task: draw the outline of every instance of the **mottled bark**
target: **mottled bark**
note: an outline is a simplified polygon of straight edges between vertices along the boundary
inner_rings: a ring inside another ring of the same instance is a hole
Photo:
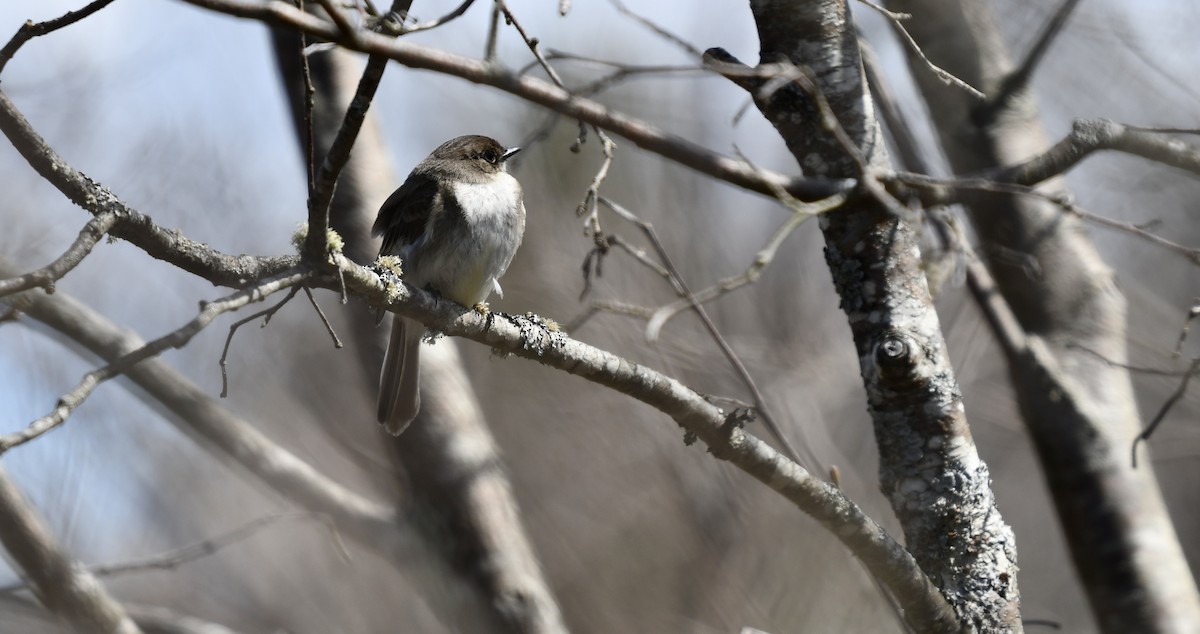
[[[1037,448],[1075,562],[1100,625],[1107,632],[1193,632],[1200,629],[1200,607],[1195,586],[1150,468],[1133,469],[1128,451],[1141,425],[1129,373],[1118,365],[1126,362],[1126,302],[1114,278],[1077,220],[1042,199],[983,193],[963,196],[998,285],[1028,335],[1028,346],[1007,349],[1014,385],[1025,421]],[[985,109],[979,100],[934,78],[920,62],[909,60],[954,172],[965,173],[1017,164],[1048,149],[1032,96],[1023,90],[997,109]],[[932,61],[991,96],[1014,68],[987,3],[895,0],[888,6],[915,15],[905,25]],[[1048,192],[1066,192],[1060,180],[1041,185]]]
[[[959,391],[920,264],[915,227],[864,187],[851,207],[822,216],[827,261],[852,330],[880,454],[881,486],[902,524],[908,549],[950,602],[964,627],[990,632],[1021,631],[1013,535],[995,507],[988,471],[973,445]],[[889,161],[862,75],[858,46],[845,1],[762,0],[750,2],[759,29],[762,65],[785,62],[805,70],[807,78],[785,84],[726,73],[754,93],[757,106],[776,127],[808,176],[870,180],[874,171],[889,168]],[[839,124],[831,127],[817,100],[824,98]],[[723,52],[710,51],[709,60],[730,62]]]

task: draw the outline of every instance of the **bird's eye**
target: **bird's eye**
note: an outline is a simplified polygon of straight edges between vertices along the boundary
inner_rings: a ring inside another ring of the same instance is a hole
[[[499,156],[497,152],[489,149],[484,151],[481,156],[484,160],[493,165],[497,164],[499,160]]]

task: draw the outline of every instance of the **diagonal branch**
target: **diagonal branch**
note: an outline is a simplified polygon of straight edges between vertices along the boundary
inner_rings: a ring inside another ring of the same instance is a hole
[[[390,278],[382,278],[373,270],[338,257],[349,292],[370,304],[422,322],[447,335],[470,339],[505,353],[532,360],[626,394],[667,414],[684,430],[705,443],[716,458],[730,462],[781,495],[822,524],[862,560],[907,609],[906,618],[921,631],[958,632],[957,621],[952,610],[907,551],[834,486],[821,480],[759,439],[741,430],[737,418],[729,417],[694,390],[654,370],[570,338],[536,316],[495,315],[488,317]],[[333,289],[338,281],[329,273],[314,279],[314,285]]]
[[[4,468],[0,466],[0,542],[28,577],[36,589],[38,598],[50,610],[82,632],[103,632],[107,634],[141,634],[140,630],[129,617],[121,605],[109,594],[95,577],[69,555],[53,538],[46,524],[8,475]]]
[[[1,72],[7,63],[24,44],[35,37],[42,36],[75,23],[86,18],[110,4],[114,0],[95,0],[78,11],[69,11],[58,18],[39,23],[26,22],[0,51],[0,70]]]
[[[0,455],[15,447],[37,438],[60,425],[87,399],[100,383],[125,373],[140,362],[158,355],[169,348],[181,348],[216,318],[225,313],[262,300],[274,292],[301,284],[309,275],[307,270],[296,268],[266,279],[254,285],[213,302],[203,302],[199,314],[188,323],[174,331],[123,355],[102,368],[89,372],[76,387],[62,396],[52,412],[30,423],[24,430],[0,436]]]
[[[1001,113],[1008,108],[1015,96],[1026,89],[1040,63],[1043,59],[1050,46],[1061,32],[1067,21],[1079,3],[1079,0],[1064,0],[1061,4],[1023,61],[1017,69],[1008,74],[1001,83],[998,92],[982,105],[975,115],[977,124],[986,126]]]
[[[308,232],[303,251],[304,257],[313,263],[325,263],[329,246],[328,239],[329,215],[338,179],[350,158],[350,154],[386,68],[388,58],[374,53],[369,58],[358,85],[356,92],[347,109],[344,120],[325,157],[317,174],[309,202],[308,217]],[[391,12],[397,15],[405,15],[412,4],[412,0],[395,0]],[[338,24],[339,32],[356,42],[365,32]],[[326,7],[337,15],[336,7]]]
[[[178,232],[157,227],[149,217],[129,207],[112,192],[73,167],[57,154],[33,128],[4,92],[0,90],[0,130],[36,171],[74,203],[96,216],[111,214],[118,219],[109,232],[112,236],[133,242],[149,255],[222,286],[240,288],[293,267],[297,264],[296,256],[258,257],[223,254],[202,243],[187,238]]]
[[[117,216],[110,212],[103,212],[90,220],[80,232],[79,236],[63,254],[44,267],[17,277],[6,279],[0,279],[0,297],[32,288],[39,287],[49,293],[54,292],[56,282],[81,263],[105,234],[116,224]]]
[[[803,200],[825,197],[849,188],[848,180],[796,178],[773,172],[759,173],[737,160],[717,153],[597,102],[577,96],[548,82],[532,77],[520,77],[490,61],[473,59],[371,33],[362,33],[353,41],[347,40],[332,23],[301,11],[282,1],[252,2],[248,0],[186,0],[192,4],[227,14],[288,26],[312,36],[334,41],[353,50],[385,56],[409,67],[440,72],[499,89],[574,118],[580,119],[626,138],[642,148],[719,179],[764,194],[771,194],[767,179],[782,186],[791,194]]]
[[[340,269],[312,279],[312,285],[337,290],[342,288],[372,304],[421,321],[449,335],[465,337],[511,354],[532,359],[627,394],[661,410],[709,446],[714,456],[733,463],[818,520],[862,560],[906,608],[906,619],[928,631],[958,631],[954,613],[909,553],[840,491],[816,477],[744,431],[700,394],[661,373],[574,340],[550,329],[544,320],[510,316],[488,318],[404,284],[392,277],[385,281],[373,270],[357,265],[336,252],[332,257]],[[321,475],[218,407],[162,361],[153,358],[130,369],[127,374],[189,423],[184,428],[205,437],[256,475],[316,513],[328,513],[350,537],[394,557],[401,552],[413,552],[412,537],[405,525],[397,525],[392,511],[362,499]],[[25,313],[67,332],[109,360],[120,359],[123,351],[142,346],[82,306],[59,295],[46,297],[25,291]],[[114,196],[95,182],[70,180],[77,173],[56,157],[59,173],[50,172],[46,177],[63,189],[63,179],[83,200],[104,199],[107,204],[127,208]],[[215,283],[229,267],[229,258],[199,244],[200,257],[217,261],[213,271],[195,270]],[[130,241],[142,248],[157,246],[156,237],[169,232],[150,224],[145,233],[131,233]],[[19,133],[25,132],[4,115],[7,101],[0,92],[0,125]],[[90,326],[81,330],[72,324],[86,315]],[[243,255],[236,260],[250,259],[264,269],[264,262]]]

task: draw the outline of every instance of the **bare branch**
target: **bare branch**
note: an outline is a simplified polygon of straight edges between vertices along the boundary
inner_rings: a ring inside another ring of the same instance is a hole
[[[137,364],[159,354],[169,348],[181,348],[221,314],[264,299],[274,292],[300,284],[309,276],[308,270],[294,269],[269,278],[257,284],[210,303],[203,303],[199,314],[187,324],[174,331],[120,357],[108,365],[88,373],[74,389],[60,397],[57,405],[52,412],[34,421],[25,430],[0,436],[0,455],[15,447],[39,437],[63,423],[71,414],[101,383],[124,373]]]
[[[112,3],[114,0],[95,0],[78,11],[69,11],[58,18],[39,23],[26,22],[0,51],[0,71],[2,71],[7,63],[26,42],[35,37],[42,36],[75,23],[88,17]]]
[[[317,302],[311,290],[305,287],[304,290],[312,306],[317,313],[331,338],[335,348],[340,349],[344,347],[343,344],[337,335],[330,321]],[[346,298],[344,284],[341,287],[342,299],[342,303],[346,303]]]
[[[423,562],[421,543],[396,509],[372,501],[334,481],[266,437],[251,423],[232,415],[216,401],[161,359],[151,358],[129,369],[126,376],[175,415],[166,419],[188,434],[206,441],[201,446],[243,467],[245,471],[311,513],[331,517],[341,533],[390,560]],[[10,300],[25,298],[24,311],[31,317],[111,362],[119,360],[125,351],[141,348],[144,342],[64,293],[47,296],[31,290]],[[12,270],[11,265],[0,259],[0,273]]]
[[[436,28],[452,21],[463,15],[466,11],[476,0],[464,0],[456,9],[440,17],[430,21],[410,26],[401,26],[400,35],[404,35],[412,33]]]
[[[338,179],[348,161],[354,144],[386,68],[387,58],[373,53],[369,58],[355,94],[348,107],[344,120],[319,169],[309,202],[308,219],[308,233],[302,253],[312,265],[319,266],[326,262],[329,246],[328,241],[329,213]],[[413,0],[394,0],[390,13],[401,16],[406,15]],[[353,30],[347,35],[352,43],[357,43],[370,32],[348,27]]]
[[[987,100],[975,114],[977,124],[986,125],[991,122],[1008,107],[1015,96],[1026,89],[1037,67],[1044,57],[1050,46],[1061,32],[1070,16],[1079,4],[1079,0],[1063,0],[1059,7],[1019,67],[1008,75],[1001,84],[998,92]]]
[[[81,263],[99,241],[113,226],[118,218],[113,212],[104,212],[92,218],[81,231],[78,237],[62,255],[46,266],[21,276],[8,279],[0,279],[0,297],[39,286],[48,293],[54,292],[56,282]]]
[[[150,556],[120,563],[89,566],[83,567],[90,573],[98,578],[113,577],[146,572],[171,570],[205,557],[213,555],[221,550],[244,540],[256,534],[261,530],[284,521],[308,520],[329,521],[326,516],[315,516],[310,513],[275,513],[257,518],[220,535]],[[13,593],[26,588],[30,585],[24,581],[0,587],[0,595]]]
[[[220,286],[239,288],[297,266],[296,256],[269,257],[233,256],[221,253],[202,243],[186,238],[176,231],[166,230],[155,225],[150,218],[129,207],[111,192],[74,168],[59,156],[33,129],[4,93],[0,90],[0,129],[35,170],[73,202],[96,216],[111,214],[117,216],[117,223],[108,231],[111,235],[134,243],[152,257],[170,263],[187,272],[198,275]]]
[[[233,338],[237,330],[243,325],[262,317],[263,321],[261,327],[265,328],[274,314],[290,301],[300,290],[301,286],[293,286],[288,294],[273,306],[236,321],[230,326],[222,352],[218,362],[221,371],[222,385],[221,398],[228,398],[228,382],[227,359]]]
[[[1189,309],[1185,322],[1180,332],[1173,355],[1177,357],[1182,354],[1183,347],[1189,335],[1190,330],[1193,324],[1200,316],[1200,299],[1196,299],[1197,303]]]
[[[842,208],[848,197],[842,193],[814,203],[804,203],[792,197],[781,188],[775,188],[775,197],[792,210],[792,215],[782,223],[756,255],[754,259],[743,273],[720,280],[714,285],[696,292],[690,297],[663,306],[657,309],[647,323],[645,335],[649,342],[657,340],[662,327],[674,316],[692,306],[692,302],[707,303],[743,286],[755,283],[773,260],[781,244],[804,222],[810,217]],[[753,168],[758,169],[743,155],[743,160]]]
[[[660,36],[664,39],[674,44],[696,59],[700,58],[703,55],[701,49],[689,43],[682,38],[672,33],[659,25],[627,8],[621,0],[610,0],[610,3],[622,14],[636,21]]]
[[[675,289],[682,294],[690,307],[695,311],[712,338],[753,397],[757,414],[761,416],[767,429],[777,440],[791,459],[811,470],[820,467],[820,461],[806,448],[806,459],[801,458],[800,452],[793,446],[777,423],[756,383],[740,358],[721,334],[697,298],[690,290],[659,239],[652,224],[641,219],[625,208],[607,199],[601,198],[603,204],[640,228],[652,245],[670,276],[670,280]]]
[[[728,420],[725,414],[707,401],[703,395],[658,372],[570,338],[560,331],[551,330],[541,318],[504,315],[489,317],[407,285],[397,286],[397,280],[383,280],[376,272],[336,256],[345,274],[348,291],[373,305],[423,322],[450,336],[463,337],[516,356],[531,359],[626,394],[668,414],[681,427],[706,443],[714,457],[729,461],[780,494],[820,522],[867,564],[868,568],[899,598],[910,619],[916,619],[933,631],[943,631],[938,624],[957,623],[946,601],[912,560],[911,555],[841,493]],[[328,289],[337,282],[327,273],[313,282]]]
[[[761,175],[740,162],[706,149],[678,136],[661,131],[647,123],[614,110],[600,103],[577,96],[537,78],[519,77],[487,60],[475,60],[370,33],[363,33],[354,41],[345,41],[334,24],[298,10],[283,1],[252,2],[248,0],[186,0],[192,4],[233,15],[287,25],[314,36],[335,41],[351,49],[385,56],[409,67],[437,71],[481,84],[492,86],[571,117],[580,119],[626,138],[642,148],[719,179],[761,193],[770,193],[769,187]],[[795,178],[768,171],[769,178],[781,185],[791,194],[803,200],[821,198],[848,189],[852,183],[847,179]]]
[[[4,469],[0,466],[0,541],[37,590],[39,598],[48,609],[62,617],[80,631],[119,634],[141,634],[140,630],[125,612],[121,605],[111,597],[95,577],[71,558],[69,554],[56,543],[44,521],[37,513]]]
[[[904,25],[900,16],[904,16],[904,19],[912,18],[912,14],[892,12],[870,2],[859,0],[865,5],[879,12],[887,18],[893,27],[894,31],[908,49],[923,62],[928,69],[945,84],[958,87],[974,97],[981,100],[986,99],[986,94],[932,62],[926,55]]]
[[[1165,419],[1170,410],[1184,397],[1191,380],[1195,375],[1200,374],[1200,356],[1193,360],[1176,389],[1160,408],[1156,414],[1146,426],[1135,438],[1131,447],[1131,463],[1133,467],[1137,468],[1137,450],[1140,443],[1149,441],[1151,436]]]
[[[351,38],[355,37],[358,30],[338,5],[337,0],[318,0],[318,2],[338,27],[344,35]]]

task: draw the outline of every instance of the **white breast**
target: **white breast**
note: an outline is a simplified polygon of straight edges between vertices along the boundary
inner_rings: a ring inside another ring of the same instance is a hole
[[[499,173],[493,183],[458,183],[454,185],[453,194],[469,222],[485,221],[491,217],[512,214],[519,203],[521,191],[517,180],[507,173]]]

